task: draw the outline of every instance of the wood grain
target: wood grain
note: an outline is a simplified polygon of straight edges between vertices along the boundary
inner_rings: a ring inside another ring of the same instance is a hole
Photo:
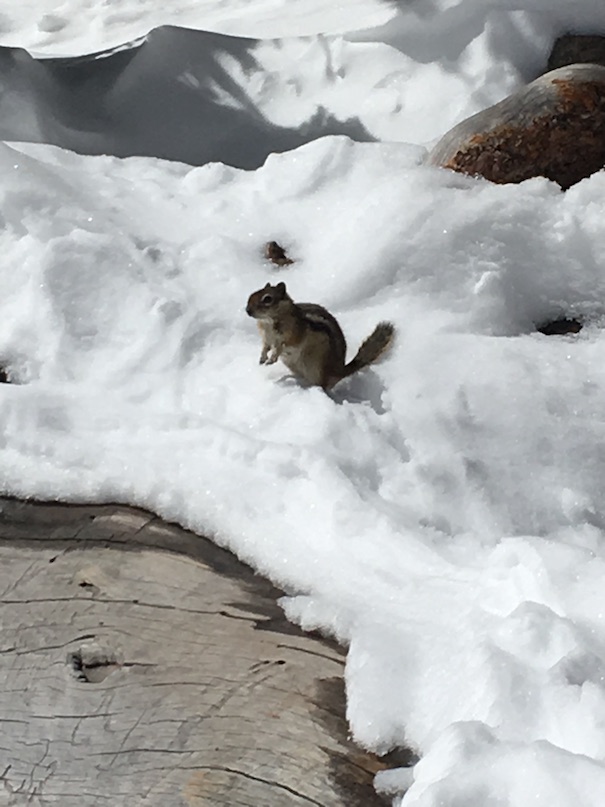
[[[347,736],[343,675],[343,650],[319,637],[305,634],[286,621],[276,601],[281,592],[213,543],[137,509],[115,506],[74,506],[0,500],[1,679],[0,805],[81,807],[199,807],[203,805],[290,807],[369,807],[383,803],[372,788],[373,773],[391,764],[357,748]]]

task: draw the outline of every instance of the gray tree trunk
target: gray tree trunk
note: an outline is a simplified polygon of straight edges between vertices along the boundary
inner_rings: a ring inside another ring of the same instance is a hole
[[[302,632],[286,621],[275,599],[282,593],[231,555],[204,539],[134,508],[29,503],[0,499],[0,580],[1,594],[0,669],[0,807],[18,805],[76,807],[193,807],[222,805],[260,807],[369,807],[383,803],[372,787],[373,774],[388,765],[350,742],[344,715],[343,654],[337,646]]]

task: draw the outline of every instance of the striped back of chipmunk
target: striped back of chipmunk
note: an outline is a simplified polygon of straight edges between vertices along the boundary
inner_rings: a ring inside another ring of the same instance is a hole
[[[342,353],[342,359],[343,365],[345,360],[347,344],[344,334],[338,322],[334,316],[321,305],[309,303],[301,303],[296,305],[303,312],[305,321],[312,330],[322,331],[327,334],[334,349]]]

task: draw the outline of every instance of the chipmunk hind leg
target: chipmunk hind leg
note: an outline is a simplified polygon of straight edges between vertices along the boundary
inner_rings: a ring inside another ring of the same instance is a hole
[[[336,384],[348,375],[345,367],[344,362],[328,362],[322,369],[321,380],[319,384],[326,392],[331,391]]]

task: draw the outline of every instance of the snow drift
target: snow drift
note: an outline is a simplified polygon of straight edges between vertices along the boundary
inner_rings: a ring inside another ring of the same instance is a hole
[[[486,77],[484,69],[492,43],[489,36],[476,38],[472,30],[459,39],[457,53],[447,50],[436,58],[419,57],[418,33],[410,37],[409,29],[395,36],[391,27],[339,36],[292,37],[285,39],[253,39],[163,25],[137,41],[88,56],[36,59],[23,49],[0,48],[0,135],[1,139],[51,143],[86,154],[153,156],[199,165],[213,160],[248,169],[260,167],[270,153],[285,152],[325,135],[346,135],[358,141],[391,140],[423,143],[436,139],[458,121],[503,98],[523,80],[534,78],[546,65],[546,40],[537,33],[522,43],[511,27],[508,52],[500,54],[500,69]],[[489,23],[501,22],[502,14],[494,12]]]
[[[84,158],[46,146],[2,147],[3,274],[0,298],[2,358],[20,384],[0,386],[3,490],[17,495],[134,502],[212,536],[298,595],[285,603],[290,618],[331,632],[350,645],[347,674],[349,720],[358,742],[381,751],[408,742],[424,756],[406,804],[454,804],[460,793],[478,807],[492,789],[507,807],[524,807],[528,789],[514,786],[519,760],[532,760],[536,793],[551,794],[549,771],[590,767],[591,795],[605,785],[603,734],[605,664],[603,510],[605,365],[600,361],[605,273],[601,173],[563,194],[544,179],[502,187],[418,165],[421,149],[393,144],[355,144],[346,138],[326,138],[284,155],[274,155],[254,174],[215,164],[196,169],[144,159]],[[286,276],[294,297],[323,303],[338,316],[352,346],[381,318],[396,322],[400,341],[391,359],[337,388],[335,399],[289,381],[280,367],[259,367],[257,331],[243,310],[248,293],[276,274]],[[564,309],[589,320],[580,337],[550,339],[533,332],[534,322]],[[284,272],[265,264],[261,247],[268,232],[285,242],[298,263]]]

